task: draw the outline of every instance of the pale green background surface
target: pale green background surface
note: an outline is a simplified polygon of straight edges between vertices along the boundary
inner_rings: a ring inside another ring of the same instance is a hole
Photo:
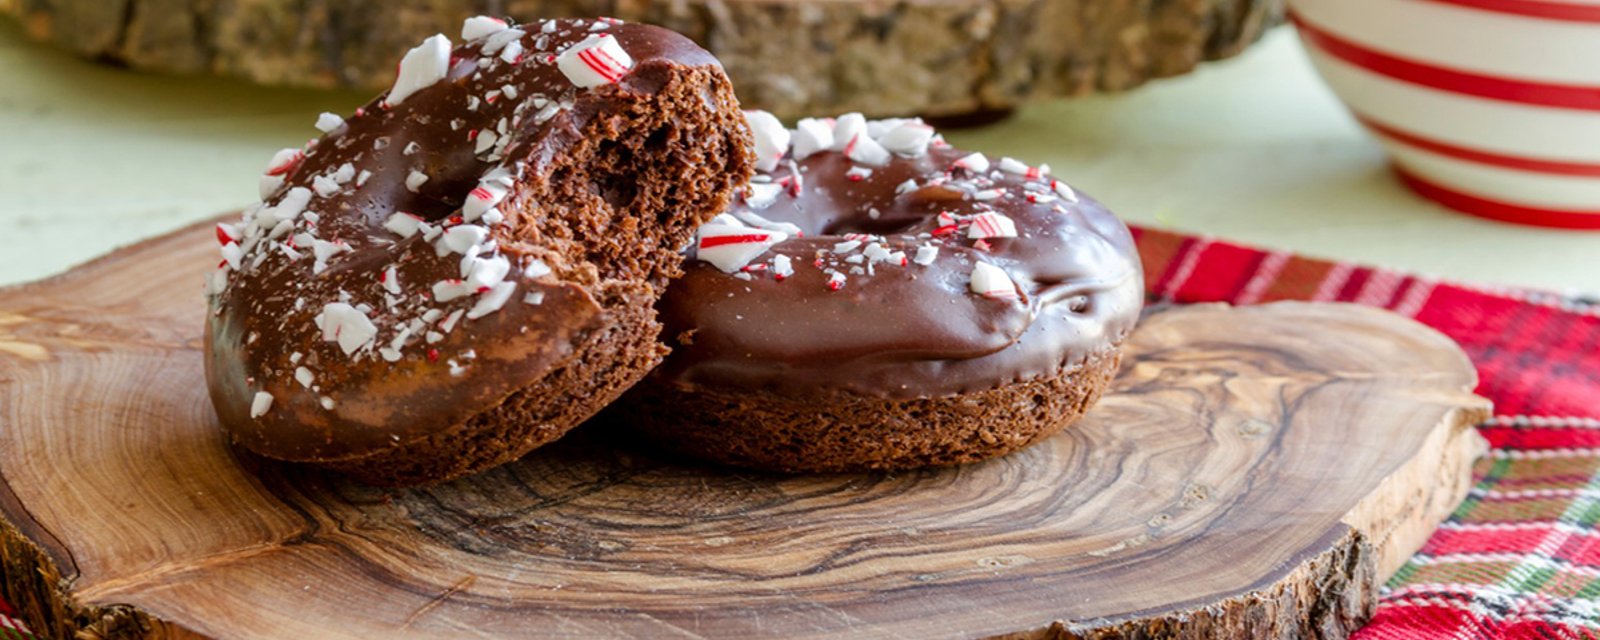
[[[1581,293],[1600,292],[1600,233],[1533,229],[1490,222],[1455,214],[1417,198],[1393,181],[1377,144],[1365,136],[1315,77],[1291,31],[1280,28],[1242,57],[1120,96],[1060,101],[1027,108],[1001,125],[947,135],[960,146],[1052,165],[1056,174],[1102,200],[1130,221],[1326,257],[1352,260],[1478,283],[1531,286]],[[102,67],[24,41],[14,24],[0,19],[0,285],[41,278],[118,247],[255,201],[257,176],[273,151],[316,135],[312,122],[321,110],[347,113],[368,97],[365,93],[270,89],[227,80],[155,76]]]

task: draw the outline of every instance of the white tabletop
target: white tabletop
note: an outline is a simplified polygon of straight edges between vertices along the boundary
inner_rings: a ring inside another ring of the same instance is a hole
[[[957,145],[1052,165],[1054,172],[1105,202],[1130,221],[1332,258],[1346,259],[1479,283],[1533,286],[1572,292],[1600,292],[1600,232],[1544,230],[1483,221],[1450,212],[1411,195],[1391,178],[1378,145],[1364,135],[1317,79],[1290,31],[1280,28],[1246,54],[1185,77],[1157,82],[1129,94],[1040,104],[999,125],[948,134]],[[350,112],[367,94],[262,88],[235,81],[148,75],[94,65],[24,41],[14,24],[0,20],[0,229],[0,285],[44,277],[109,250],[254,201],[257,176],[274,150],[300,144],[317,133],[312,124],[319,111]]]

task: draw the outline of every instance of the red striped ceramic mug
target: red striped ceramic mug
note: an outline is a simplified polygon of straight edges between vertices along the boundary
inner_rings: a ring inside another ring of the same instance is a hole
[[[1292,15],[1308,52],[1322,76],[1360,121],[1384,143],[1402,180],[1419,193],[1455,209],[1494,219],[1551,227],[1600,229],[1600,0],[1289,0]]]

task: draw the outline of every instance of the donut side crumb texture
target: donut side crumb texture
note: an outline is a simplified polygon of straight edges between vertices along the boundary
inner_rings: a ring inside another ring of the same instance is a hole
[[[608,425],[636,430],[661,448],[731,466],[792,473],[898,470],[972,463],[1012,453],[1055,434],[1081,417],[1100,397],[1117,372],[1121,357],[1120,344],[1052,375],[954,396],[911,399],[878,398],[846,392],[820,392],[809,397],[707,388],[679,394],[662,385],[640,385],[604,417]]]
[[[532,388],[509,396],[504,402],[457,427],[386,452],[356,460],[328,463],[320,465],[375,486],[408,486],[463,476],[509,462],[566,434],[565,425],[576,424],[597,413],[634,384],[640,375],[655,367],[668,351],[658,340],[659,326],[649,302],[654,298],[648,286],[635,289],[632,304],[619,304],[606,328],[590,334],[573,359],[538,383],[540,388],[591,390],[584,394],[548,394]]]

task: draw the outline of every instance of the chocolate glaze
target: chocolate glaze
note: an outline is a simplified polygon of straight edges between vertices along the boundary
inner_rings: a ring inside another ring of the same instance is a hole
[[[645,25],[617,24],[605,28],[636,62],[633,71],[616,84],[580,90],[554,64],[553,54],[593,34],[590,21],[559,20],[551,32],[540,22],[522,25],[523,59],[512,62],[482,55],[483,39],[454,48],[447,77],[388,107],[381,95],[310,147],[283,184],[263,199],[268,206],[280,202],[291,187],[312,187],[314,179],[348,163],[371,174],[358,187],[353,180],[328,197],[313,197],[307,209],[320,217],[314,225],[301,218],[293,232],[273,242],[261,237],[245,253],[242,268],[227,273],[227,285],[211,295],[207,337],[207,383],[223,425],[235,440],[258,453],[286,460],[321,461],[355,458],[457,425],[561,365],[581,337],[607,320],[603,309],[584,289],[564,281],[562,264],[552,278],[523,275],[533,250],[515,237],[528,216],[539,216],[539,203],[527,201],[528,185],[548,181],[591,122],[647,100],[684,67],[720,68],[714,58],[682,35]],[[383,226],[391,214],[404,210],[440,226],[459,214],[468,193],[494,167],[509,169],[517,180],[501,206],[506,218],[489,233],[511,263],[515,294],[501,309],[478,319],[463,318],[447,333],[438,317],[424,327],[444,337],[430,344],[419,330],[392,363],[377,355],[404,326],[431,308],[447,315],[472,308],[478,295],[437,303],[429,288],[436,282],[460,277],[460,254],[441,255],[420,235],[404,239]],[[366,306],[378,331],[373,344],[348,356],[337,343],[324,341],[315,319],[327,303],[341,301]],[[351,249],[331,258],[322,273],[313,273],[313,258],[290,260],[278,245],[303,230]],[[468,132],[493,130],[506,118],[509,140],[500,159],[480,156]],[[535,97],[566,105],[545,122],[536,122]],[[252,399],[263,390],[274,397],[269,412],[251,418]],[[385,292],[382,273],[392,265],[403,290],[398,296]],[[430,177],[413,193],[404,183],[414,169]],[[309,386],[295,380],[298,366],[312,374]],[[528,294],[544,295],[539,305],[523,302]]]
[[[782,241],[769,251],[790,256],[796,273],[781,281],[761,271],[747,281],[699,261],[686,264],[686,275],[672,284],[660,305],[669,336],[680,336],[673,353],[651,378],[687,390],[703,385],[816,397],[839,391],[891,399],[937,397],[993,388],[1013,381],[1051,374],[1118,345],[1134,326],[1142,305],[1142,273],[1129,230],[1099,203],[1087,197],[1029,203],[1026,192],[1053,194],[1048,176],[1032,179],[993,168],[978,175],[950,167],[967,153],[937,144],[920,157],[897,157],[857,182],[846,175],[855,165],[840,152],[820,152],[791,165],[787,161],[769,175],[780,183],[798,167],[804,183],[797,197],[785,194],[757,213],[769,220],[797,224],[805,236]],[[964,233],[946,235],[931,265],[879,263],[873,275],[851,275],[839,291],[829,290],[823,270],[813,266],[814,257],[854,233],[881,235],[890,247],[913,255],[937,228],[940,212],[968,215],[987,210],[1001,212],[1016,222],[1018,238],[988,238],[989,250],[980,250]],[[970,272],[978,259],[1006,269],[1023,294],[1018,300],[987,299],[969,291]],[[981,202],[972,196],[971,187],[1002,189],[1004,197]],[[921,188],[897,194],[897,185],[916,178]],[[927,186],[930,178],[955,178],[942,186]]]

